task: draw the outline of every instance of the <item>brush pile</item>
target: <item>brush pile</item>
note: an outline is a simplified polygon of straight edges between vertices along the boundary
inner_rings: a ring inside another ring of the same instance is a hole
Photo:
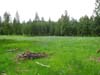
[[[44,52],[42,53],[38,52],[40,53],[34,53],[29,51],[25,51],[24,53],[18,55],[17,58],[20,59],[35,59],[45,57],[49,56]]]

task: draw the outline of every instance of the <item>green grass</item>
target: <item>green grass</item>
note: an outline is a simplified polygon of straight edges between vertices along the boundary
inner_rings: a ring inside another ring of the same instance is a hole
[[[100,75],[100,63],[97,59],[93,60],[90,60],[90,57],[96,58],[100,59],[100,54],[96,54],[96,50],[100,49],[100,37],[53,37],[49,36],[45,37],[36,37],[18,36],[0,36],[0,73],[1,75],[3,71],[4,72],[8,75]],[[20,61],[16,61],[16,56],[21,53],[27,50],[27,49],[31,50],[33,52],[45,52],[49,54],[53,53],[49,57],[45,58],[29,60]],[[49,65],[51,67],[44,67],[37,64],[34,62],[38,62],[37,61],[43,64]],[[14,52],[8,52],[8,50],[11,50],[15,48],[19,48],[19,50]]]

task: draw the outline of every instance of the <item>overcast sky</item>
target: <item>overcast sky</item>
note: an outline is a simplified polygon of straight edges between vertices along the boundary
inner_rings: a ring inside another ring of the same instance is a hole
[[[46,21],[47,20],[49,19],[50,16],[51,19],[56,21],[57,19],[58,21],[58,17],[59,19],[61,15],[65,13],[64,12],[66,9],[68,12],[68,16],[69,14],[71,18],[72,17],[76,19],[78,19],[82,16],[86,15],[90,16],[94,13],[93,12],[95,6],[94,2],[95,4],[95,0],[0,0],[0,16],[3,16],[4,12],[7,11],[11,14],[12,17],[14,17],[17,10],[20,16],[20,19],[21,21],[26,20],[26,21],[31,18],[33,21],[36,12],[38,12],[38,13],[40,17],[44,17]]]

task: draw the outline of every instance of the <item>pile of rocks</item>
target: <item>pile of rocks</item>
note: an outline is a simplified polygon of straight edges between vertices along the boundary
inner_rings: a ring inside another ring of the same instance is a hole
[[[49,56],[44,52],[40,53],[33,53],[29,51],[25,51],[24,53],[20,54],[17,56],[19,60],[20,59],[35,59],[45,57]]]

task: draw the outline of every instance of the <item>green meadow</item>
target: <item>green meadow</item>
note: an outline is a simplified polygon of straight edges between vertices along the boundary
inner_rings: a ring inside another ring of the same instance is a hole
[[[100,37],[66,37],[48,36],[39,36],[41,37],[36,36],[32,37],[24,36],[0,36],[0,75],[100,75],[100,54],[95,52],[100,49]],[[32,52],[44,52],[48,54],[48,57],[36,59],[28,60],[16,60],[19,53],[20,54],[26,51],[29,50]],[[35,62],[38,62],[45,65],[49,66],[50,67],[42,66],[40,65]],[[18,50],[14,51],[12,51],[16,48],[18,48]]]

